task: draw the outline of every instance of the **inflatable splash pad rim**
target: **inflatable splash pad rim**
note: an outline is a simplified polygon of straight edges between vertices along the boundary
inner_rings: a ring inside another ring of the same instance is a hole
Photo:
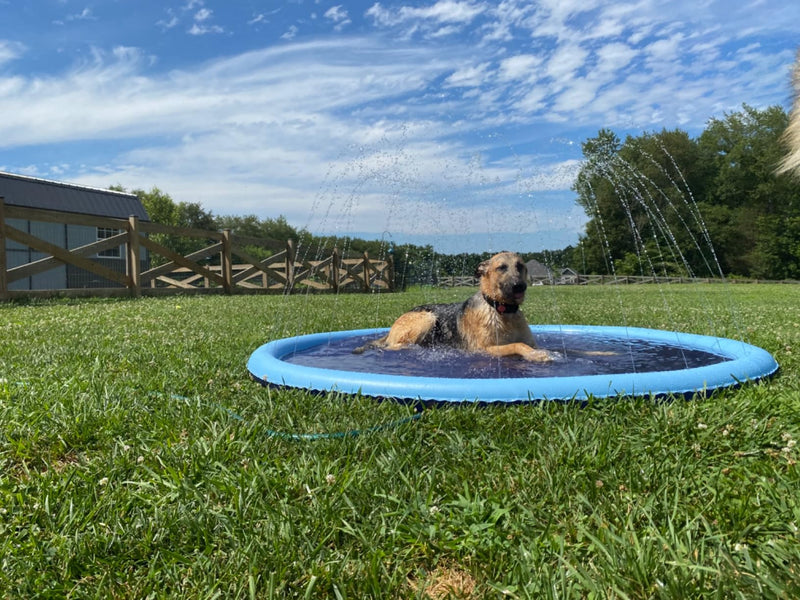
[[[473,379],[408,376],[317,368],[287,362],[281,359],[289,355],[345,338],[368,335],[380,336],[388,332],[387,328],[351,330],[316,333],[275,340],[262,345],[252,353],[247,363],[247,368],[252,378],[263,385],[305,389],[315,392],[334,392],[411,401],[438,402],[504,403],[550,400],[586,400],[590,398],[660,396],[686,396],[734,386],[772,376],[780,366],[766,350],[739,340],[665,330],[631,327],[574,325],[530,325],[533,334],[555,333],[582,334],[653,342],[710,352],[724,359],[718,363],[700,367],[668,371],[547,377]]]

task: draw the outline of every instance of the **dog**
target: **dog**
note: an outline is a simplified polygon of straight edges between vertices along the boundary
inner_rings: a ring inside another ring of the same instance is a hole
[[[776,173],[793,173],[800,178],[800,52],[799,50],[793,71],[794,103],[790,114],[789,123],[783,135],[783,140],[788,148],[788,153],[781,162]]]
[[[537,349],[533,335],[524,316],[519,309],[524,300],[527,287],[527,268],[521,257],[516,253],[504,251],[477,265],[476,276],[479,280],[479,291],[462,303],[422,305],[400,316],[391,327],[387,335],[355,350],[355,354],[371,349],[395,350],[412,345],[429,346],[444,345],[472,352],[484,353],[497,357],[517,357],[528,361],[547,362],[554,360],[555,355],[545,350]]]

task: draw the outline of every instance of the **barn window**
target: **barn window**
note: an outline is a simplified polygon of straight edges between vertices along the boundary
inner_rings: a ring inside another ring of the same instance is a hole
[[[121,233],[121,230],[113,228],[99,227],[97,229],[97,240],[100,241],[112,237]],[[100,252],[97,255],[101,257],[120,258],[122,257],[121,246],[117,246]]]

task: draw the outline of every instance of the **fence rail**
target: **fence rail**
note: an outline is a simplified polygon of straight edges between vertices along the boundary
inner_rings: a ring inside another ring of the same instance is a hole
[[[367,253],[357,257],[344,257],[335,247],[329,256],[310,259],[298,255],[295,243],[235,235],[229,230],[219,232],[170,226],[141,221],[136,217],[117,219],[6,205],[0,196],[0,300],[21,297],[57,295],[80,296],[134,296],[179,293],[292,293],[300,291],[332,292],[369,291],[379,289],[391,291],[393,287],[393,266],[390,260],[371,259]],[[67,249],[8,224],[10,219],[112,229],[121,233],[72,249]],[[11,283],[61,266],[68,265],[85,271],[114,287],[65,288],[42,290],[10,290]],[[7,241],[15,242],[45,256],[22,265],[8,267]],[[162,235],[200,240],[205,246],[185,255],[174,251],[157,241]],[[100,253],[121,247],[124,269],[113,269],[98,260]],[[266,259],[253,256],[254,247],[272,252]],[[159,257],[157,266],[151,266],[146,257]]]
[[[750,284],[766,283],[783,284],[800,284],[799,280],[763,280],[739,278],[705,277],[625,276],[627,275],[574,274],[549,278],[532,279],[531,283],[535,285],[627,285],[715,283]],[[478,280],[474,277],[452,276],[439,277],[437,283],[438,287],[478,287]]]

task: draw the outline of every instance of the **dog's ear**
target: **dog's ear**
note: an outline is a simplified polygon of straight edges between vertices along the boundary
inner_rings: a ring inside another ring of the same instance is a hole
[[[475,277],[479,279],[487,273],[489,266],[490,260],[486,260],[477,265],[475,273]]]

